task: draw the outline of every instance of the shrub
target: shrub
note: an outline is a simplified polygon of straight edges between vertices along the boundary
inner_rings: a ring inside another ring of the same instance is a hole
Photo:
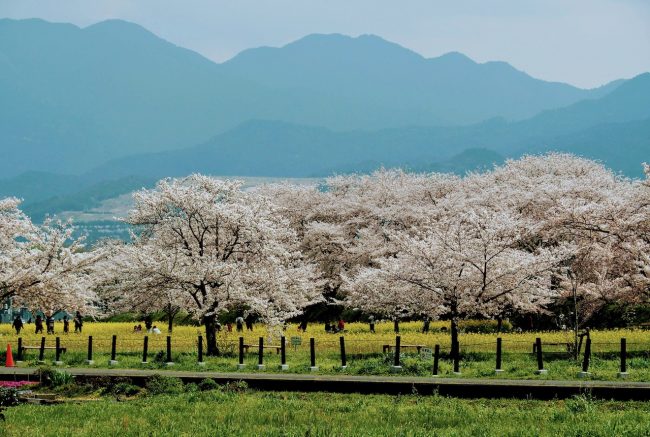
[[[219,385],[212,379],[206,378],[199,382],[198,387],[201,391],[215,390],[215,389],[219,388]]]
[[[183,390],[183,385],[182,381],[178,378],[170,377],[159,375],[154,375],[147,379],[146,386],[147,391],[151,394],[180,394]]]
[[[225,392],[236,393],[240,393],[244,392],[248,390],[248,384],[244,381],[234,381],[226,383],[223,387],[223,388]]]
[[[577,395],[565,401],[565,404],[568,411],[575,414],[582,413],[587,413],[593,411],[595,407],[593,398],[589,395],[581,394],[582,395]]]
[[[64,371],[53,369],[46,368],[41,371],[41,377],[42,385],[53,388],[71,384],[74,382],[74,376]]]
[[[17,405],[19,401],[17,395],[17,391],[12,388],[4,388],[0,387],[0,420],[4,421],[5,417],[3,413],[6,408],[8,407]]]
[[[110,393],[116,395],[134,396],[139,393],[141,389],[137,386],[130,383],[125,382],[121,382],[114,385],[110,388]]]

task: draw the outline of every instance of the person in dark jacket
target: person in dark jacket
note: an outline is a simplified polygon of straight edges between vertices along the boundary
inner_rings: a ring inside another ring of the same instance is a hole
[[[48,315],[46,318],[46,322],[47,334],[54,334],[54,319],[52,315]]]
[[[41,316],[39,315],[37,315],[35,321],[35,332],[36,334],[43,333],[43,320]]]
[[[23,328],[23,324],[22,320],[20,316],[16,316],[12,324],[12,327],[16,330],[16,334],[19,335],[22,328]]]
[[[77,311],[73,320],[75,329],[74,333],[80,333],[82,332],[83,320],[81,313]]]

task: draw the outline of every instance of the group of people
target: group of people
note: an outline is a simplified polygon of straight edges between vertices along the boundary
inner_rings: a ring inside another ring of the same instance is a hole
[[[329,322],[329,321],[325,323],[325,332],[330,333],[335,333],[344,332],[345,330],[345,322],[343,319],[339,319],[338,322]]]
[[[245,327],[247,331],[253,331],[253,319],[250,315],[245,318],[240,315],[235,320],[235,326],[237,332],[243,332]],[[229,322],[225,324],[225,328],[226,332],[233,332],[233,324]],[[223,328],[222,324],[217,321],[215,328],[217,332],[221,332]]]
[[[150,324],[147,328],[147,323],[145,320],[145,325],[147,332],[149,332],[155,334],[161,334],[161,330],[155,325],[151,326]],[[134,326],[133,331],[134,333],[138,333],[143,331],[143,328],[141,324],[139,324]]]
[[[43,333],[45,327],[47,334],[54,334],[55,321],[52,314],[48,313],[44,319],[42,315],[38,314],[34,320],[36,334]],[[83,325],[83,318],[79,311],[77,311],[73,319],[75,333],[81,333]],[[24,326],[24,322],[20,316],[16,316],[11,326],[15,329],[17,335],[19,335]],[[70,323],[69,317],[66,314],[63,319],[63,331],[65,334],[69,333]],[[32,323],[31,317],[27,323],[30,324]]]

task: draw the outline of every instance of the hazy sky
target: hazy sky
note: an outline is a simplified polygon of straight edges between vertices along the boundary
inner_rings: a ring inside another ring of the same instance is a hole
[[[243,49],[265,45],[280,46],[311,33],[375,34],[432,58],[450,51],[459,51],[478,61],[504,60],[538,78],[566,82],[583,87],[593,87],[621,77],[630,77],[650,69],[650,0],[397,0],[393,1],[375,0],[234,0],[230,1],[212,0],[0,0],[0,18],[40,18],[57,22],[71,22],[83,27],[109,18],[119,18],[137,23],[175,44],[192,49],[216,61],[226,60]]]

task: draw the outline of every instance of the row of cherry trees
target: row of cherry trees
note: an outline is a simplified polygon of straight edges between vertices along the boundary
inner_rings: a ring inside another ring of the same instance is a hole
[[[136,193],[134,209],[125,221],[133,225],[133,237],[130,243],[106,243],[90,251],[82,250],[82,241],[71,239],[71,225],[50,222],[38,227],[20,212],[18,201],[9,198],[0,203],[0,297],[11,296],[34,307],[59,307],[100,301],[112,308],[149,310],[176,307],[186,309],[205,325],[208,353],[218,353],[214,327],[219,313],[244,308],[273,325],[300,314],[308,306],[319,302],[338,303],[394,319],[417,316],[444,317],[451,319],[452,346],[457,345],[458,319],[475,316],[501,318],[513,313],[540,312],[557,299],[570,299],[574,304],[574,329],[600,306],[610,302],[638,303],[646,300],[650,291],[650,182],[620,178],[596,162],[567,155],[555,154],[513,160],[489,172],[459,177],[443,174],[413,174],[395,170],[381,170],[369,176],[341,176],[327,179],[322,186],[279,184],[244,190],[241,183],[194,175],[183,179],[162,181],[153,189]]]

